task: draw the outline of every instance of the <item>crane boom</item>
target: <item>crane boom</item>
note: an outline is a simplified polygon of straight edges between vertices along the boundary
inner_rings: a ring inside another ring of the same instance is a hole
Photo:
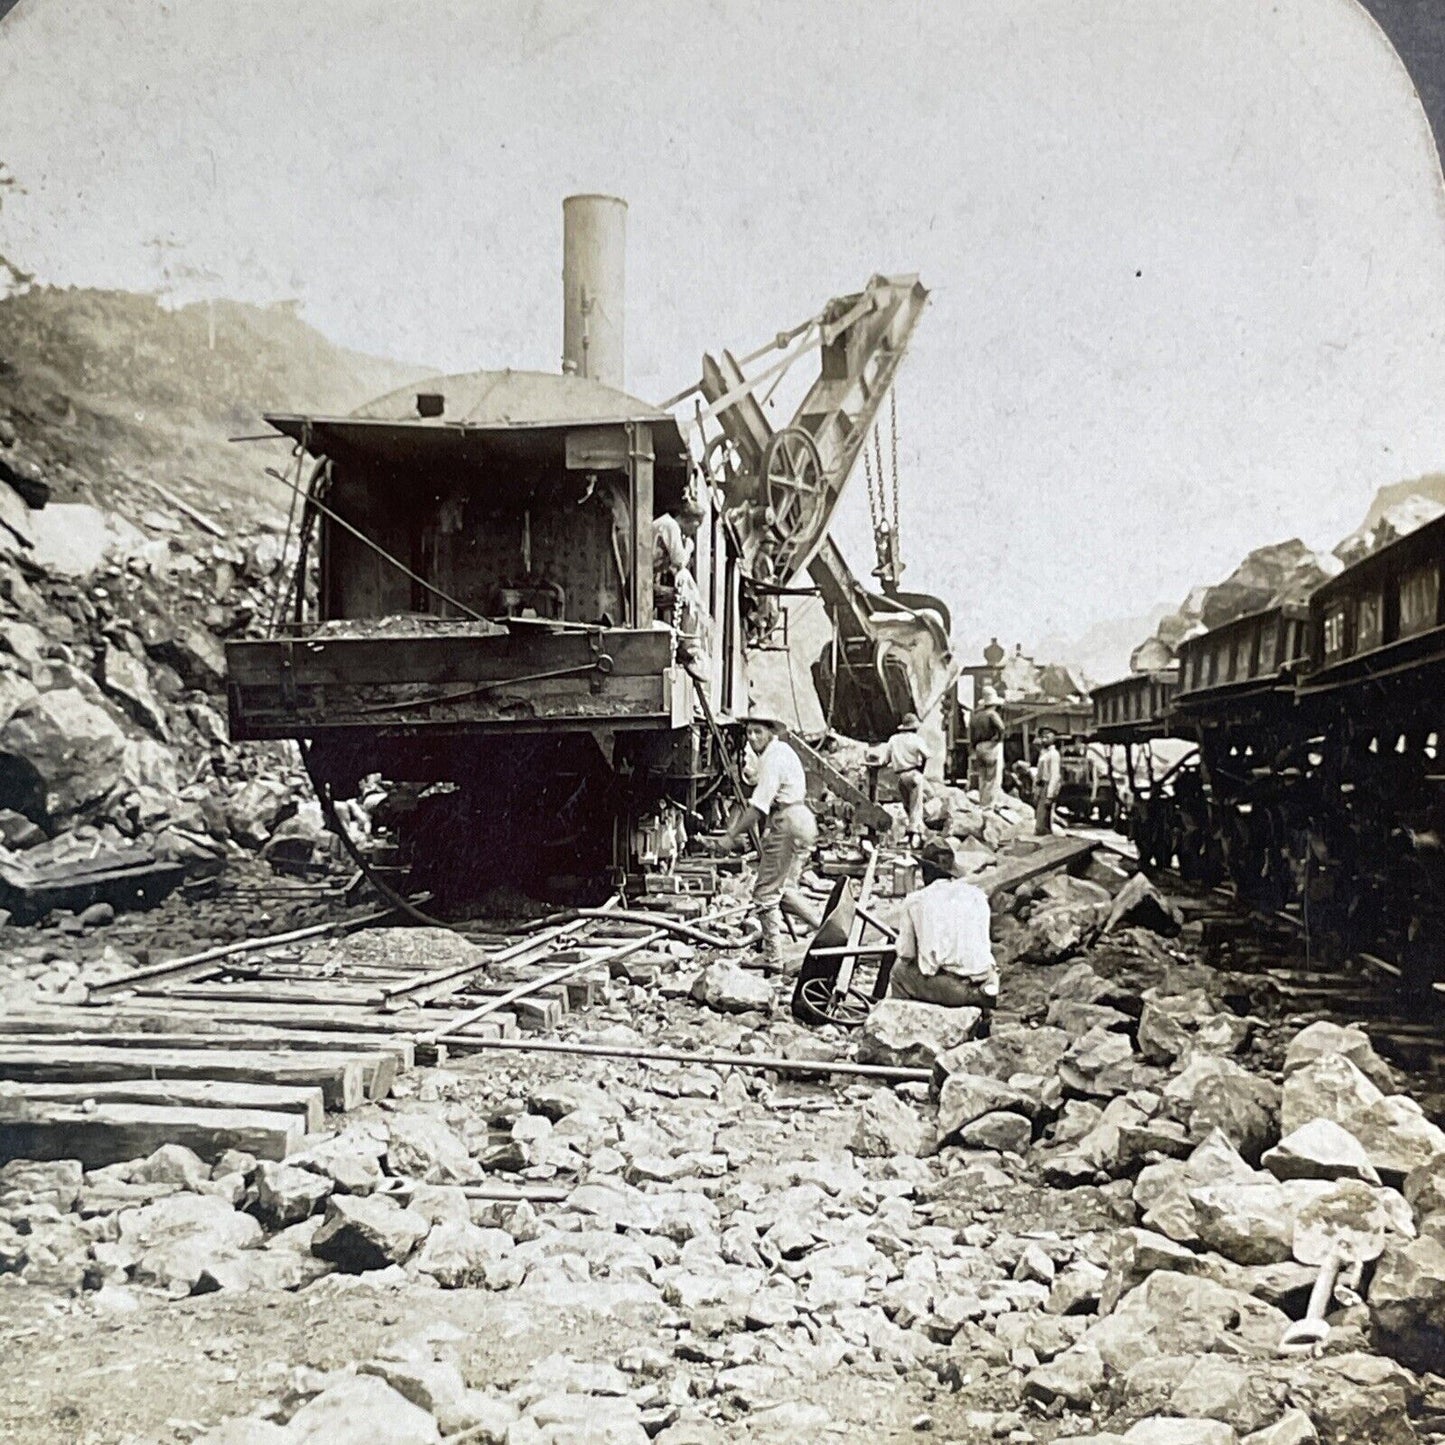
[[[730,352],[704,357],[700,389],[709,405],[702,418],[718,426],[704,458],[713,482],[721,489],[747,575],[758,585],[787,586],[800,576],[822,546],[837,505],[882,402],[892,384],[929,294],[915,275],[888,277],[873,276],[861,292],[832,299],[812,321],[779,336],[778,346],[792,348],[784,358],[750,377]],[[758,388],[816,349],[820,370],[787,426],[775,429],[757,396]]]

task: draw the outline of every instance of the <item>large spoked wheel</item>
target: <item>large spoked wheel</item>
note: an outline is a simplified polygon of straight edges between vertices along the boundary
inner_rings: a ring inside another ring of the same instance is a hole
[[[800,980],[795,990],[793,1005],[794,1015],[802,1020],[816,1024],[832,1024],[847,1028],[859,1027],[866,1019],[871,1007],[871,1001],[868,996],[856,990],[849,990],[840,998],[835,996],[833,979],[825,977],[813,977]]]
[[[797,536],[807,535],[821,519],[826,502],[822,461],[814,437],[801,427],[788,427],[776,433],[769,439],[762,456],[763,500],[770,534],[784,546]]]

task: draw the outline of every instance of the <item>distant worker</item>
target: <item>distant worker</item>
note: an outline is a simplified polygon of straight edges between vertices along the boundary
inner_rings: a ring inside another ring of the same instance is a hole
[[[987,809],[994,806],[1002,783],[1004,724],[997,708],[1000,699],[992,686],[985,686],[969,722],[970,782],[978,791],[980,808]]]
[[[761,927],[761,965],[776,972],[782,969],[783,906],[815,932],[822,920],[796,887],[803,867],[817,840],[817,822],[806,802],[806,777],[798,755],[783,738],[784,725],[775,719],[753,716],[746,721],[747,743],[756,757],[756,784],[748,803],[730,822],[719,847],[733,852],[754,827],[761,827],[760,852],[751,905]]]
[[[940,879],[909,895],[904,903],[896,944],[896,960],[889,978],[889,995],[946,1007],[976,1007],[990,1012],[998,1003],[999,977],[990,939],[990,905],[984,890],[962,879]]]
[[[1035,832],[1038,836],[1052,834],[1053,810],[1063,782],[1061,758],[1053,730],[1046,727],[1039,731],[1040,750],[1036,771]]]
[[[887,744],[888,765],[896,775],[899,796],[907,809],[908,843],[915,846],[922,841],[925,785],[924,773],[930,757],[919,736],[920,721],[915,713],[907,712]]]

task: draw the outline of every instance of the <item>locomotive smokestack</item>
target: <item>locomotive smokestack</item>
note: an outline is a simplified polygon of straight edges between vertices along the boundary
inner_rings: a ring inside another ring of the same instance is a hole
[[[625,240],[627,204],[619,198],[601,195],[576,195],[564,199],[563,276],[564,302],[563,371],[590,377],[616,389],[624,389]]]

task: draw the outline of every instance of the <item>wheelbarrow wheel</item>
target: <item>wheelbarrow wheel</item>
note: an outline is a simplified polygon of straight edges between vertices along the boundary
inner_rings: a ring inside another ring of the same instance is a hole
[[[859,1027],[866,1019],[871,1007],[871,1001],[868,996],[856,990],[849,990],[840,998],[835,995],[833,979],[826,977],[800,978],[795,989],[792,1004],[792,1013],[801,1020],[813,1024],[832,1024],[847,1028]]]

